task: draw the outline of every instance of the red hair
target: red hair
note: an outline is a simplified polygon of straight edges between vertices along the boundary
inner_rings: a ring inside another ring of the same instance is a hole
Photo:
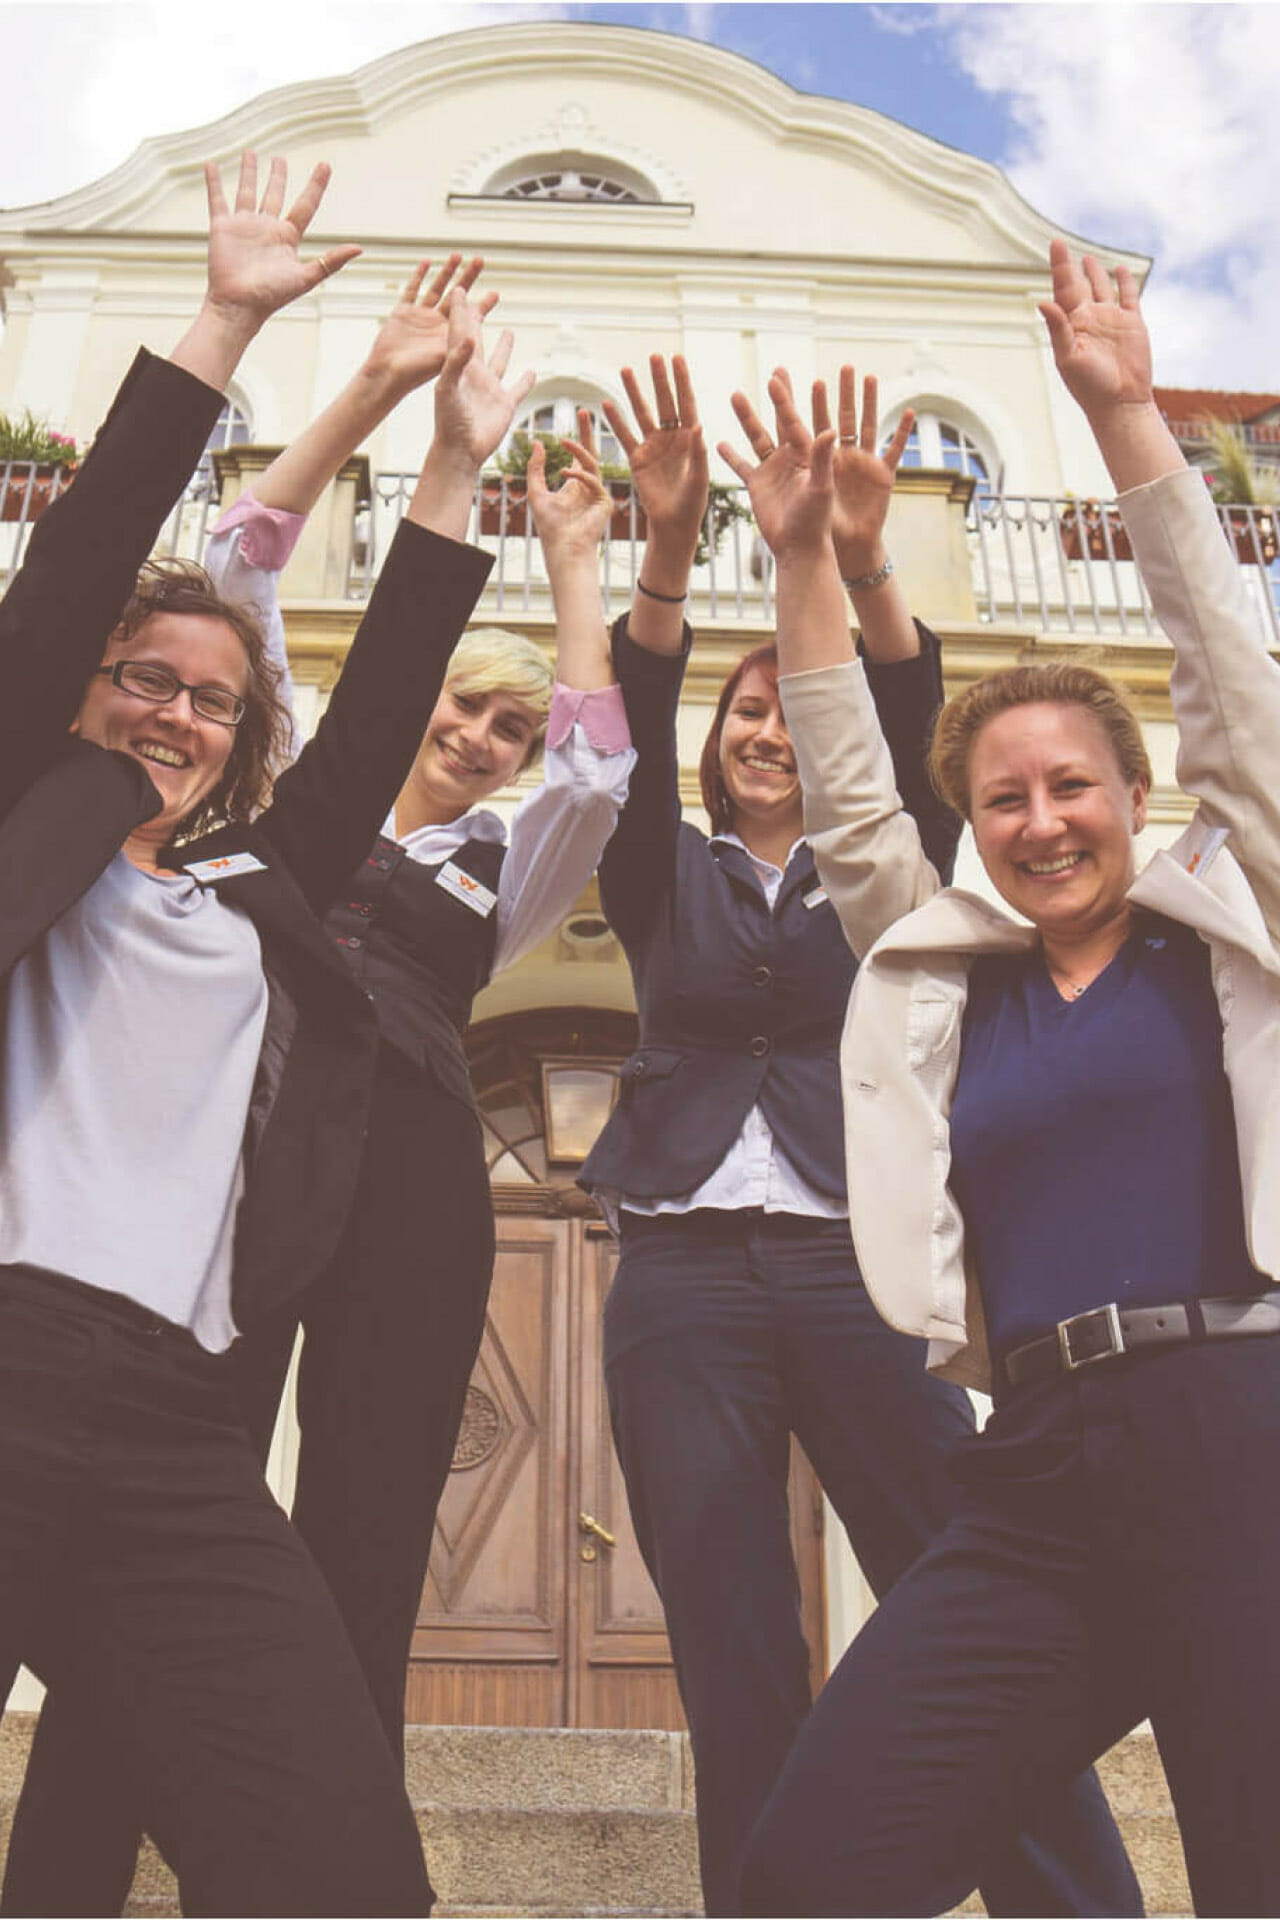
[[[770,643],[746,654],[731,671],[721,689],[714,717],[703,747],[699,765],[699,779],[704,806],[709,816],[713,833],[725,833],[733,828],[733,808],[723,778],[720,751],[724,721],[740,685],[746,675],[754,670],[760,671],[776,686],[778,674],[777,647]]]

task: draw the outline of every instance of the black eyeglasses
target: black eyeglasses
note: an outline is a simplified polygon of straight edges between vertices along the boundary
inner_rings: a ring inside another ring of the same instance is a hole
[[[130,694],[156,704],[164,704],[184,690],[190,695],[192,709],[201,718],[230,727],[237,726],[245,714],[247,703],[244,698],[216,685],[194,685],[184,682],[170,669],[157,663],[125,660],[98,667],[94,675],[108,675],[116,687]]]

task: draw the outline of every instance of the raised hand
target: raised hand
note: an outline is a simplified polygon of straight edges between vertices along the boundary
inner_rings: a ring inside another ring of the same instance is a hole
[[[612,509],[612,499],[601,477],[590,411],[581,407],[578,412],[579,439],[563,441],[573,456],[572,464],[564,470],[559,487],[551,491],[546,479],[546,447],[536,439],[531,448],[526,478],[529,503],[549,567],[560,561],[590,557],[594,573],[595,554],[606,531]]]
[[[326,163],[318,164],[286,215],[282,212],[287,183],[287,168],[283,159],[272,159],[260,206],[257,200],[257,158],[248,150],[242,156],[234,207],[228,208],[217,163],[207,162],[205,170],[209,215],[207,304],[217,313],[257,327],[273,313],[342,268],[362,251],[357,245],[340,245],[307,260],[300,258],[299,245],[324,195],[332,171]]]
[[[1055,239],[1050,248],[1054,298],[1038,305],[1048,330],[1057,366],[1069,391],[1089,416],[1116,406],[1149,406],[1152,401],[1152,367],[1149,337],[1140,310],[1137,283],[1127,266],[1118,268],[1115,288],[1102,264],[1090,254],[1076,261],[1065,243]]]
[[[744,393],[734,392],[731,404],[759,464],[753,465],[728,442],[719,443],[718,452],[748,489],[759,531],[777,560],[817,554],[830,546],[833,499],[833,463],[836,435],[829,425],[815,436],[806,427],[796,407],[789,377],[784,369],[776,369],[767,387],[775,412],[776,440],[761,422]]]
[[[535,374],[528,371],[508,385],[504,381],[513,346],[512,332],[504,329],[487,358],[484,351],[481,322],[493,301],[472,303],[460,286],[447,295],[444,304],[447,326],[448,351],[435,393],[435,443],[453,464],[478,472],[504,439],[517,409],[534,384]]]
[[[708,498],[708,463],[692,384],[684,358],[673,356],[670,375],[661,354],[652,354],[649,363],[657,414],[655,419],[632,368],[622,369],[622,379],[640,437],[612,401],[603,402],[603,411],[628,460],[638,499],[647,517],[649,547],[668,549],[673,560],[682,558],[686,575],[698,542]]]
[[[839,371],[837,411],[838,433],[832,467],[834,493],[831,530],[841,574],[846,578],[865,576],[880,566],[884,560],[883,534],[896,474],[914,422],[914,414],[907,409],[882,455],[877,452],[878,426],[878,386],[874,375],[864,377],[860,427],[854,368],[845,364]],[[826,384],[815,380],[812,393],[813,433],[826,433],[831,427]]]
[[[468,295],[485,264],[481,257],[472,258],[464,267],[461,253],[452,253],[423,290],[430,263],[424,260],[414,271],[369,351],[367,370],[400,398],[440,374],[449,348],[449,315],[445,299],[452,291]],[[496,293],[485,293],[475,305],[482,322],[499,300]]]

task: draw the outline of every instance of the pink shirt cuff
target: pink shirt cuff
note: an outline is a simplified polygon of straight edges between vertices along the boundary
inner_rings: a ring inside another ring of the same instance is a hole
[[[244,526],[240,549],[246,564],[265,571],[280,572],[292,553],[306,521],[306,515],[263,505],[248,491],[244,491],[220,518],[212,533],[216,535]]]
[[[621,752],[630,747],[631,741],[622,691],[618,685],[586,692],[574,690],[557,681],[554,688],[547,729],[547,746],[553,749],[560,747],[569,737],[575,722],[580,722],[591,746],[599,752],[609,754]]]

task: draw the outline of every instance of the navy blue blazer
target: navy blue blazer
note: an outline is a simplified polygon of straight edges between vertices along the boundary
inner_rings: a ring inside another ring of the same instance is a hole
[[[626,806],[600,863],[601,900],[632,967],[640,1022],[639,1046],[623,1067],[619,1102],[582,1170],[581,1183],[654,1199],[682,1195],[700,1185],[719,1165],[757,1102],[775,1138],[809,1185],[835,1202],[845,1201],[843,1130],[838,1064],[839,1041],[856,963],[819,881],[807,845],[795,851],[772,912],[750,860],[736,847],[713,843],[680,815],[675,721],[686,655],[674,658],[642,650],[630,640],[624,618],[614,628],[614,660],[638,757]],[[918,659],[867,668],[904,803],[918,821],[926,851],[945,883],[950,877],[962,822],[934,794],[927,778],[925,752],[942,695],[940,646],[923,626]]]
[[[320,920],[373,840],[407,770],[442,684],[447,662],[493,562],[485,555],[406,523],[399,530],[317,735],[277,783],[272,804],[252,825],[225,827],[171,853],[171,865],[249,850],[263,867],[215,883],[255,920],[269,988],[268,1016],[246,1133],[247,1185],[237,1219],[232,1310],[241,1329],[309,1282],[328,1261],[346,1219],[361,1155],[378,1041],[373,1010]],[[0,982],[35,941],[93,884],[135,828],[162,806],[141,762],[67,735],[84,690],[165,519],[197,464],[223,397],[174,365],[142,352],[134,363],[80,473],[34,528],[24,564],[0,606],[0,667],[7,693],[0,707]],[[146,1169],[138,1169],[138,1205],[145,1210]]]

